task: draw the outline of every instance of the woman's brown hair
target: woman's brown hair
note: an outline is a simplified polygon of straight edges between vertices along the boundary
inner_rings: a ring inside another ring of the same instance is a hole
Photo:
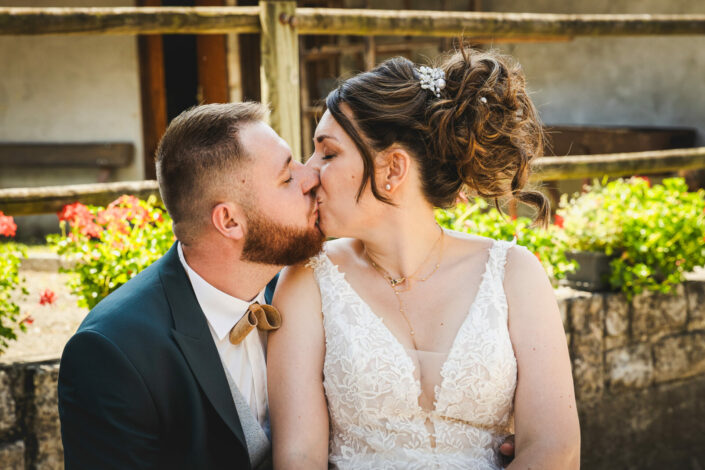
[[[371,70],[348,79],[329,94],[326,100],[327,109],[355,143],[362,156],[364,165],[363,181],[358,192],[358,198],[369,181],[374,197],[385,202],[391,202],[377,190],[374,179],[374,154],[395,144],[404,147],[419,164],[423,191],[428,201],[437,207],[447,207],[453,204],[464,184],[471,194],[495,200],[512,197],[537,209],[536,222],[545,225],[549,216],[548,199],[539,191],[524,189],[529,177],[531,160],[542,155],[544,139],[541,122],[525,88],[525,79],[520,67],[514,60],[497,52],[462,49],[444,59],[440,67],[445,73],[445,86],[438,97],[432,92],[421,87],[415,63],[400,57],[387,60]],[[352,120],[340,109],[344,102],[352,111]]]

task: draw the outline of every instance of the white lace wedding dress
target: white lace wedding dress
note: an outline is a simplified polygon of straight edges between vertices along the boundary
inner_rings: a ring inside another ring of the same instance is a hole
[[[336,469],[455,469],[472,470],[499,469],[498,448],[512,425],[513,401],[516,382],[516,362],[507,327],[507,305],[503,287],[504,268],[507,250],[516,242],[493,241],[477,295],[444,360],[432,359],[434,353],[412,355],[419,351],[407,351],[385,325],[354,290],[324,252],[309,260],[321,292],[326,346],[324,366],[324,384],[330,418],[329,462]],[[424,363],[435,364],[438,385],[432,385],[433,406],[420,406],[419,398],[428,387],[419,377],[434,377],[433,373],[420,374],[418,369]]]

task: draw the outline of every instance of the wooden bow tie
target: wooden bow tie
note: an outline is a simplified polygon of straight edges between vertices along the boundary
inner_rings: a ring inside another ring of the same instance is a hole
[[[265,304],[260,304],[256,302],[251,304],[245,314],[230,331],[229,335],[229,339],[231,343],[236,345],[242,342],[247,335],[255,328],[264,331],[269,331],[279,329],[282,322],[281,315],[275,307]]]

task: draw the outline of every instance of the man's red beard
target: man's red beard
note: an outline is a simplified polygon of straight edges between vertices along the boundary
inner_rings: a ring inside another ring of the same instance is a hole
[[[242,255],[243,260],[257,263],[282,266],[296,264],[306,260],[321,251],[325,237],[317,227],[307,228],[300,228],[281,224],[259,213],[255,210],[249,210],[247,214],[247,233]]]

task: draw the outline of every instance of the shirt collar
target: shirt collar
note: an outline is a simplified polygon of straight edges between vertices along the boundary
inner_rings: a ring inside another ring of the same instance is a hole
[[[219,340],[223,339],[246,312],[250,304],[255,302],[264,303],[264,288],[252,301],[247,301],[231,296],[211,285],[193,270],[187,263],[184,256],[181,243],[178,243],[177,248],[179,258],[187,274],[193,288],[196,297],[209,323]]]

